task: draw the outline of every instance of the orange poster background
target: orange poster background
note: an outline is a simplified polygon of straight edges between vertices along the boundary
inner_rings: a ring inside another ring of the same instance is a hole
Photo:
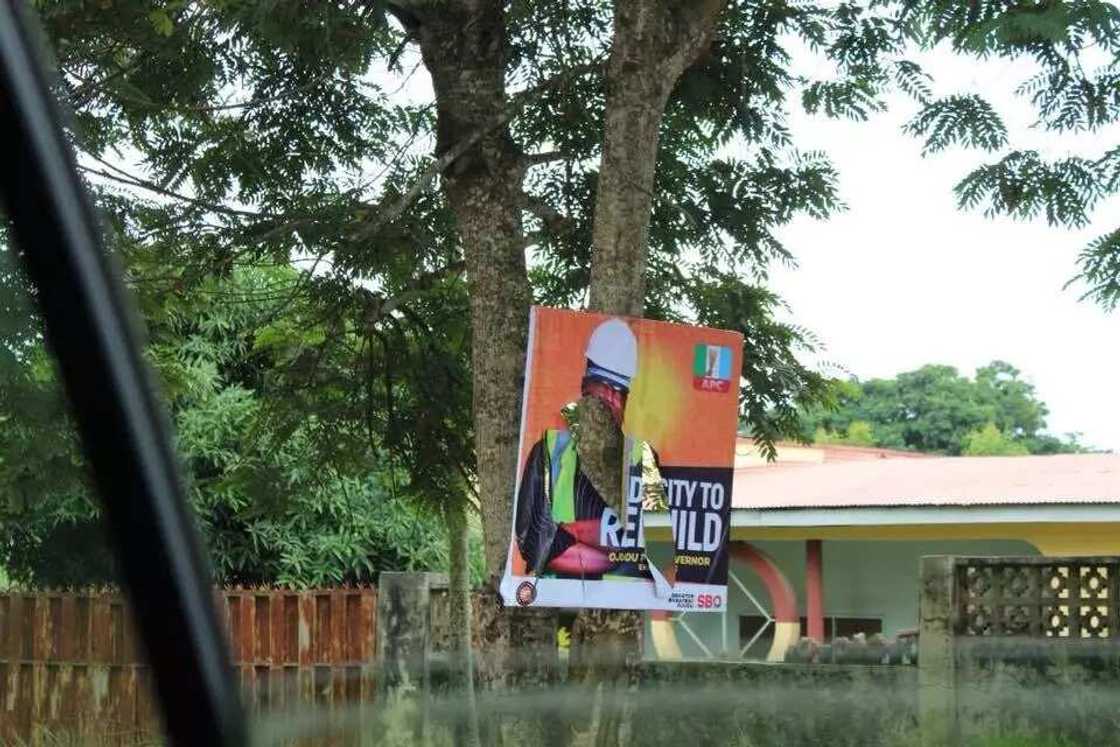
[[[638,342],[638,372],[633,380],[625,414],[624,431],[633,437],[650,443],[657,452],[663,466],[702,467],[733,467],[735,438],[738,426],[739,377],[742,369],[742,335],[733,332],[633,318],[620,317],[630,326]],[[567,427],[559,412],[566,404],[578,400],[586,365],[585,348],[595,327],[612,316],[540,307],[532,308],[534,324],[523,417],[518,472],[519,479],[530,450],[548,429]],[[693,355],[697,344],[727,347],[732,351],[732,381],[728,392],[699,391],[693,387]],[[514,542],[512,553],[515,573],[523,573],[524,564]]]

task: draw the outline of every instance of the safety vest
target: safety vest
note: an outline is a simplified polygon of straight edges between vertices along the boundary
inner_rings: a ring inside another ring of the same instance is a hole
[[[578,468],[578,457],[575,443],[569,430],[547,430],[545,437],[545,444],[549,462],[549,479],[552,516],[557,523],[565,523],[575,521],[575,485]],[[626,437],[626,447],[629,454],[627,469],[627,475],[633,475],[635,467],[640,475],[643,461],[644,445],[642,441]]]

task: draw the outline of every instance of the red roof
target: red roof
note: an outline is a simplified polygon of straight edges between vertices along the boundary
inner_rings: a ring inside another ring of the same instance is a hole
[[[735,509],[770,509],[915,506],[952,506],[1120,503],[1120,455],[1102,454],[1007,457],[961,457],[828,459],[811,462],[782,462],[769,466],[746,466],[736,469],[732,504]]]

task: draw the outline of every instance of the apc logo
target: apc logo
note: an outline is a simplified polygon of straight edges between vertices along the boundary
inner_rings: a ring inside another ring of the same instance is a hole
[[[697,344],[694,349],[693,372],[693,384],[695,390],[723,393],[730,391],[731,386],[732,350],[727,347],[702,344]]]

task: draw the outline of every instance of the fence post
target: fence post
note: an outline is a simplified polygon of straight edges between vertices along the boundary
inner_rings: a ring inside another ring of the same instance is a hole
[[[379,577],[377,600],[377,651],[380,670],[378,685],[386,739],[390,744],[400,740],[423,742],[430,683],[431,634],[430,625],[430,580],[428,574],[421,572],[382,572]]]
[[[954,627],[956,596],[956,559],[951,556],[926,556],[921,559],[918,692],[921,741],[922,747],[945,747],[956,744],[958,733],[956,693],[956,657]]]

